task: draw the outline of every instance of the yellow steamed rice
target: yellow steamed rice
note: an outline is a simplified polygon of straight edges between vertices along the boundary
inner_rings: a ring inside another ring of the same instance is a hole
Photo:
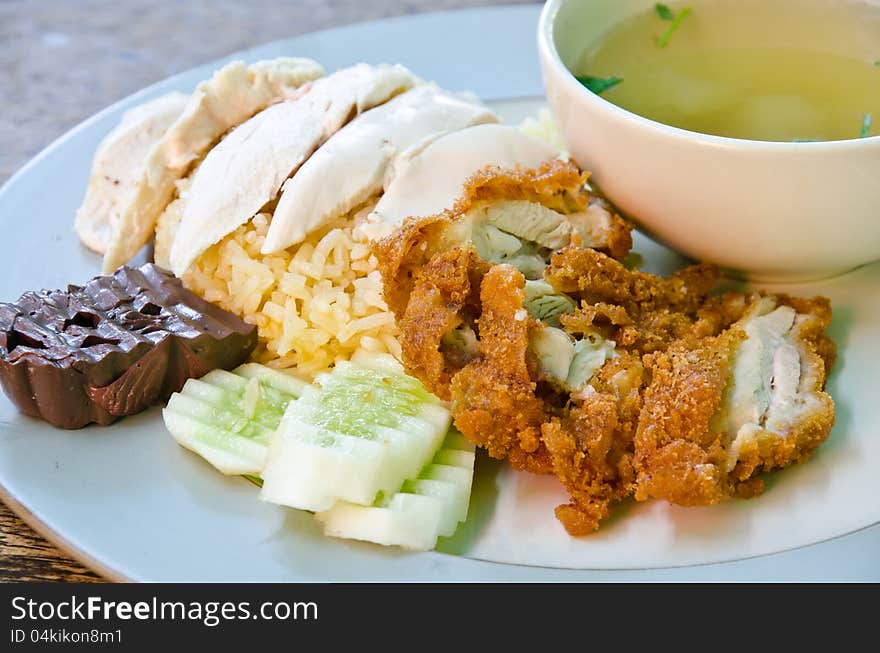
[[[258,328],[259,344],[251,359],[280,368],[295,368],[299,374],[310,377],[331,367],[336,361],[348,359],[358,349],[391,353],[399,358],[400,351],[394,317],[383,300],[381,276],[377,269],[377,261],[367,242],[353,235],[354,228],[367,212],[367,208],[338,219],[334,224],[312,235],[304,242],[280,253],[265,255],[259,253],[272,217],[266,213],[259,214],[201,255],[183,277],[184,284],[202,297],[238,315]],[[159,264],[165,259],[186,196],[181,192],[181,198],[168,207],[158,226],[156,241],[156,259]]]

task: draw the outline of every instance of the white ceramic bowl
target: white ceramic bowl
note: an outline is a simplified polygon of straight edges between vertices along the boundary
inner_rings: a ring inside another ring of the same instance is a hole
[[[634,13],[653,9],[656,0],[549,0],[542,11],[538,31],[538,47],[548,99],[574,160],[593,173],[593,180],[617,207],[657,239],[695,259],[714,262],[738,274],[760,280],[803,280],[834,275],[880,258],[880,137],[817,143],[776,143],[716,137],[674,128],[633,114],[584,89],[567,67],[576,63],[608,28]],[[853,48],[862,40],[853,38]]]

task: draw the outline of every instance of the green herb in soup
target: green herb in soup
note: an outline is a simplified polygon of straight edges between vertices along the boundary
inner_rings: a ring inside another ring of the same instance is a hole
[[[849,0],[830,2],[821,0],[693,0],[687,4],[661,4],[628,18],[608,30],[592,49],[586,51],[574,72],[586,87],[627,110],[657,121],[688,130],[736,138],[788,142],[804,142],[853,139],[872,135],[871,116],[880,115],[880,67],[876,49],[880,39],[880,5]]]
[[[675,15],[667,5],[660,3],[655,4],[655,9],[658,15],[662,20],[671,21],[675,20]]]
[[[576,77],[578,81],[593,93],[600,94],[622,82],[623,78],[615,76],[604,78],[597,77],[586,75]]]
[[[692,11],[691,7],[686,7],[682,9],[676,15],[667,5],[661,4],[657,4],[655,8],[660,18],[666,21],[671,21],[671,25],[666,29],[664,33],[657,38],[657,45],[660,47],[666,47],[672,35],[681,25],[684,20]]]

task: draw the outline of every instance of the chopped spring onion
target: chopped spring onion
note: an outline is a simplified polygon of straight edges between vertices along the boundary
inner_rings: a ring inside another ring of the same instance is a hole
[[[868,138],[871,134],[872,118],[872,114],[865,114],[863,117],[861,130],[860,134],[860,138]]]
[[[667,29],[661,36],[657,38],[657,45],[662,48],[667,46],[668,43],[674,33],[680,26],[685,18],[692,13],[692,7],[684,7],[678,14],[674,16],[670,25]],[[658,13],[661,13],[659,8],[658,5]]]
[[[592,92],[598,95],[622,82],[624,78],[615,76],[603,78],[585,75],[583,76],[577,76],[577,80]]]

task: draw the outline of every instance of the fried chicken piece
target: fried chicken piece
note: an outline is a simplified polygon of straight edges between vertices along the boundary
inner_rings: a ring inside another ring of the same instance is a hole
[[[614,212],[610,204],[598,195],[586,191],[588,175],[578,170],[574,165],[558,161],[545,163],[539,170],[502,170],[490,168],[477,172],[466,184],[463,195],[452,210],[452,215],[463,215],[481,204],[515,200],[523,200],[540,204],[568,216],[575,228],[576,237],[574,244],[602,251],[617,259],[621,259],[628,254],[632,246],[631,225]]]
[[[569,534],[577,536],[587,534],[597,529],[601,520],[609,515],[611,502],[622,499],[632,494],[635,477],[632,455],[633,436],[641,405],[640,389],[642,384],[643,368],[639,355],[627,353],[616,357],[605,364],[587,388],[576,397],[567,416],[543,424],[542,436],[553,463],[553,472],[571,494],[570,502],[557,507],[555,513]]]
[[[614,396],[596,393],[589,401],[576,406],[568,417],[561,419],[555,418],[543,425],[541,431],[543,440],[550,454],[553,466],[553,473],[559,478],[571,495],[569,503],[558,506],[555,511],[556,516],[571,535],[584,535],[597,529],[601,520],[608,516],[611,501],[629,494],[628,487],[615,493],[615,487],[619,472],[606,459],[617,429],[617,402]]]
[[[803,461],[828,437],[835,418],[832,398],[823,391],[827,372],[834,359],[834,345],[823,333],[831,318],[830,304],[824,299],[807,300],[756,295],[740,320],[720,335],[695,342],[680,341],[667,350],[644,357],[652,378],[646,390],[635,441],[635,465],[638,475],[636,499],[661,498],[680,505],[704,505],[716,503],[731,495],[754,496],[763,490],[763,482],[755,475]]]
[[[694,265],[665,278],[627,269],[620,261],[631,245],[629,226],[581,188],[586,178],[574,167],[555,162],[536,171],[487,169],[474,177],[453,209],[432,218],[412,219],[376,246],[388,303],[398,318],[405,367],[438,396],[451,400],[454,423],[466,437],[517,469],[556,475],[569,492],[571,500],[555,509],[558,519],[572,536],[593,532],[608,515],[613,503],[629,496],[661,498],[684,505],[712,504],[732,495],[751,496],[762,489],[756,474],[803,459],[829,434],[834,405],[821,388],[834,356],[834,345],[822,334],[831,317],[827,301],[732,293],[708,298],[719,273],[713,265]],[[743,417],[751,395],[769,398],[751,422]],[[799,390],[782,394],[776,378]],[[793,410],[783,395],[807,402]],[[786,374],[767,373],[775,365]]]
[[[694,338],[717,334],[725,322],[720,319],[708,319],[701,312],[706,296],[718,278],[718,269],[709,265],[696,265],[681,270],[666,278],[628,269],[619,262],[598,251],[570,246],[554,254],[544,276],[556,290],[584,298],[579,309],[559,319],[568,333],[576,334],[604,326],[603,334],[619,346],[647,352],[663,349],[673,341],[688,337]]]
[[[387,304],[399,319],[404,313],[410,300],[419,270],[437,253],[451,249],[461,242],[451,242],[447,237],[451,220],[447,215],[443,214],[423,219],[409,219],[391,235],[374,244],[373,249],[379,262],[379,268],[384,280],[384,297]]]
[[[628,269],[620,262],[598,250],[587,247],[569,246],[553,254],[545,278],[553,287],[562,292],[577,293],[589,298],[591,303],[602,302],[622,306],[629,312],[644,312],[662,310],[695,311],[715,284],[719,275],[717,267],[706,264],[695,265],[676,272],[668,278]]]
[[[693,348],[683,343],[666,351],[649,355],[644,359],[651,374],[651,382],[645,391],[643,408],[636,438],[636,467],[639,481],[636,497],[643,500],[649,497],[664,498],[679,505],[695,505],[715,503],[728,494],[723,486],[725,452],[720,435],[710,426],[721,404],[736,340],[733,333],[726,336],[708,340]]]
[[[444,356],[442,349],[444,338],[463,323],[463,310],[468,302],[474,303],[472,293],[479,293],[480,279],[489,267],[477,257],[476,252],[471,245],[461,245],[451,250],[437,254],[417,273],[405,308],[399,322],[401,332],[400,339],[404,364],[410,374],[420,379],[428,390],[445,400],[450,399],[450,385],[452,374],[462,368],[469,357],[461,355],[457,357]]]
[[[543,403],[535,394],[536,386],[529,373],[527,358],[531,321],[523,307],[525,279],[519,271],[508,265],[496,265],[483,276],[480,293],[482,312],[477,322],[479,331],[478,358],[454,375],[451,382],[452,408],[456,427],[474,443],[486,448],[491,457],[504,458],[517,451],[511,461],[514,466],[535,471],[549,471],[546,458],[541,451],[540,429],[546,418]]]

